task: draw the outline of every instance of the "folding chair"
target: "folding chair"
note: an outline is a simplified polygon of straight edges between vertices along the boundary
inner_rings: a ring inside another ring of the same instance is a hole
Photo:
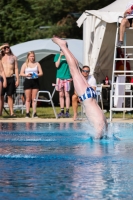
[[[97,95],[96,99],[99,104],[100,101],[101,105],[103,111],[103,105],[102,92],[102,83],[101,85],[97,85],[96,90],[96,95]]]
[[[56,90],[54,86],[54,89],[52,93],[52,94],[48,91],[38,91],[36,98],[35,100],[34,98],[35,104],[35,106],[33,110],[32,117],[32,119],[35,111],[35,110],[37,102],[45,102],[49,103],[50,102],[52,106],[56,119],[58,118],[54,105],[53,100],[52,100]],[[49,98],[50,99],[39,99],[39,94],[47,94]]]
[[[24,92],[23,86],[22,85],[18,85],[20,86],[16,89],[16,95],[18,96],[16,96],[13,108],[15,110],[21,110],[22,112],[23,115],[23,111],[27,109],[26,108],[22,101],[21,96]]]

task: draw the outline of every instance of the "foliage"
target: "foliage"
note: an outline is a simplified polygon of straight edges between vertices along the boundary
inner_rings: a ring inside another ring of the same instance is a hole
[[[0,11],[0,43],[9,42],[11,45],[31,40],[35,39],[46,38],[50,38],[53,34],[57,34],[61,37],[76,38],[82,38],[82,29],[77,27],[76,22],[78,18],[77,16],[73,15],[73,13],[77,13],[82,14],[86,10],[99,9],[113,2],[115,0],[88,0],[90,1],[82,0],[79,1],[75,0],[36,0],[1,0],[0,3],[1,10]],[[40,30],[39,27],[44,26],[44,29]],[[49,30],[45,28],[46,26],[50,26]]]

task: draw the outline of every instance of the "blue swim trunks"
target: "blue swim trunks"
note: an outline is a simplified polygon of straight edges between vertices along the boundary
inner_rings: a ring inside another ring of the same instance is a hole
[[[93,88],[89,87],[88,87],[85,92],[82,96],[79,96],[80,101],[83,101],[88,98],[96,98],[96,93]]]

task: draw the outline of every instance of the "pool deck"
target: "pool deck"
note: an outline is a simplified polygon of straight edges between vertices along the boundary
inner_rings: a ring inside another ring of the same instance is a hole
[[[60,122],[66,123],[64,122],[68,123],[66,122],[72,123],[83,122],[87,120],[85,119],[73,121],[73,118],[59,118],[61,119],[49,118],[46,119],[42,118],[4,118],[0,117],[0,122],[4,123],[2,122],[8,123],[6,122],[10,123],[8,122],[15,123],[21,123],[25,122],[34,123],[50,123],[48,122],[55,123],[62,123]],[[118,118],[114,118],[113,117],[112,122],[127,123],[133,123],[133,119],[128,119]],[[109,121],[111,120],[107,119],[108,122],[111,122]]]

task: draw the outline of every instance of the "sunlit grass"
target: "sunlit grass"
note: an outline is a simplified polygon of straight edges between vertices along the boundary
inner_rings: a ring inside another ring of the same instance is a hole
[[[50,107],[37,107],[37,113],[38,117],[46,119],[49,118],[55,118],[54,111],[53,113],[53,109],[50,105]],[[25,110],[23,114],[22,114],[20,110],[16,110],[18,111],[15,111],[16,118],[21,118],[25,117]],[[118,112],[120,113],[113,113],[113,118],[123,118],[123,112]],[[126,113],[125,116],[125,118],[129,119],[133,119],[133,113]],[[3,114],[4,115],[1,117],[6,118],[10,117],[4,110]],[[73,111],[71,106],[70,108],[70,117],[74,116],[73,115]],[[57,113],[61,112],[60,111],[60,107],[55,107]],[[108,118],[110,117],[110,113],[108,112],[104,114],[106,115],[105,116]],[[80,107],[78,109],[79,115],[80,117],[80,111],[81,111]],[[32,115],[32,109],[30,109],[30,115]],[[7,111],[9,112],[8,109]]]
[[[55,118],[54,112],[52,107],[37,107],[37,113],[38,117],[43,118]],[[25,117],[26,114],[25,109],[23,115],[22,112],[19,110],[17,110],[14,112],[16,116],[16,118],[21,118]],[[2,116],[3,118],[7,118],[11,116],[9,115],[4,111]],[[59,113],[60,111],[60,107],[55,107],[56,112]],[[72,107],[70,107],[70,112],[69,110],[71,117],[73,114]],[[32,117],[32,107],[30,110],[30,114]],[[9,112],[8,108],[7,111]]]

